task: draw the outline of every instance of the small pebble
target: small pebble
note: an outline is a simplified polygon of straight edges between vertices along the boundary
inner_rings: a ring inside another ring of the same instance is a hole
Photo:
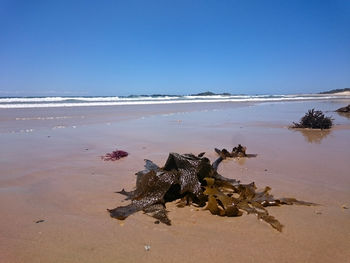
[[[158,220],[153,223],[155,224],[160,224],[160,221]]]
[[[35,223],[41,223],[45,221],[46,220],[37,220],[39,221],[35,221]]]
[[[146,251],[150,251],[151,247],[150,245],[146,245],[144,246],[145,250]]]
[[[341,207],[344,209],[349,209],[349,207],[345,204],[344,203]]]
[[[265,170],[265,172],[269,170],[265,169],[264,172]]]

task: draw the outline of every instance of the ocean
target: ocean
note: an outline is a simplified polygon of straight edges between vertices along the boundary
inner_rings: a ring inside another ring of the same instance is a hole
[[[165,104],[184,103],[199,103],[222,102],[267,102],[292,101],[315,100],[349,98],[349,96],[343,96],[328,94],[296,94],[292,95],[219,95],[197,96],[192,95],[186,96],[170,96],[164,95],[142,96],[130,96],[126,97],[118,96],[99,96],[93,97],[89,96],[73,97],[0,97],[0,108],[37,108],[60,107],[72,107],[95,106],[106,106],[129,105]]]

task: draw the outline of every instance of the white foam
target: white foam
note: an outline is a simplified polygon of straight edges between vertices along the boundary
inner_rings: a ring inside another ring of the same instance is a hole
[[[21,102],[25,103],[38,102],[53,102],[70,101],[74,100],[81,101],[115,101],[119,99],[119,97],[32,97],[23,97],[21,98],[0,98],[0,103],[10,103]]]
[[[144,97],[130,98],[108,97],[89,97],[87,98],[83,97],[79,98],[75,97],[73,101],[66,97],[38,98],[10,98],[12,102],[8,103],[4,102],[5,99],[0,99],[0,108],[40,108],[63,107],[102,106],[140,105],[172,104],[187,103],[233,102],[264,102],[293,101],[316,100],[347,98],[349,98],[350,96],[342,96],[344,97],[336,96],[312,94],[314,95],[306,94],[298,94],[296,95],[253,95],[255,96],[241,95],[225,96],[221,95],[209,96],[195,96],[173,97],[166,96],[160,97]],[[29,99],[32,101],[29,102],[23,99]],[[18,103],[14,103],[18,99]]]
[[[58,116],[56,117],[21,117],[23,118],[19,117],[15,118],[15,120],[19,121],[18,120],[22,121],[27,120],[52,120],[67,119],[74,118],[70,116]]]
[[[67,127],[63,125],[58,125],[56,126],[55,126],[51,129],[63,129]]]
[[[149,96],[135,97],[121,97],[115,96],[113,97],[32,97],[10,98],[0,98],[0,103],[13,103],[20,102],[24,103],[47,102],[60,102],[67,101],[100,102],[110,102],[127,101],[160,100],[171,100],[178,99],[181,97],[165,96],[153,97]]]
[[[333,97],[295,97],[273,98],[262,98],[252,97],[254,98],[235,99],[231,98],[225,99],[211,99],[189,100],[181,100],[165,101],[167,100],[151,101],[142,100],[136,101],[128,101],[108,102],[104,102],[66,103],[42,103],[20,104],[0,104],[0,108],[39,108],[62,107],[68,107],[91,106],[109,106],[130,105],[134,105],[167,104],[190,103],[197,103],[220,102],[253,102],[276,101],[285,101],[308,100],[312,100],[329,99]]]

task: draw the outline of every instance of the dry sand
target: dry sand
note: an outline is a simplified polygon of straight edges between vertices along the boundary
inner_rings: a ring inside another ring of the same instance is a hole
[[[335,119],[336,126],[331,131],[300,131],[287,129],[291,121],[298,121],[307,109],[314,108],[330,111],[350,103],[346,100],[331,101],[268,103],[253,105],[232,103],[189,105],[169,105],[122,107],[110,107],[27,110],[0,110],[0,263],[31,262],[304,262],[350,262],[350,209],[344,209],[350,206],[350,119],[332,112],[326,113]],[[314,207],[290,206],[268,208],[270,212],[285,225],[282,233],[277,232],[264,222],[258,221],[254,215],[244,215],[238,218],[224,218],[213,216],[207,211],[193,207],[178,208],[172,203],[167,206],[172,226],[154,224],[154,219],[140,212],[122,221],[111,219],[105,209],[125,204],[122,196],[113,192],[123,188],[130,189],[135,185],[135,173],[143,168],[143,158],[151,159],[160,165],[164,164],[169,152],[207,152],[207,157],[215,161],[214,147],[233,147],[240,143],[246,145],[249,153],[257,153],[259,157],[243,161],[228,160],[222,163],[219,172],[225,176],[239,179],[243,182],[255,181],[258,187],[271,186],[276,197],[291,197],[321,204]],[[114,162],[104,162],[98,157],[117,148],[128,151],[130,155],[124,159]],[[148,252],[144,246],[150,246]]]
[[[342,91],[344,92],[340,92],[334,93],[334,95],[345,96],[350,96],[350,91]]]

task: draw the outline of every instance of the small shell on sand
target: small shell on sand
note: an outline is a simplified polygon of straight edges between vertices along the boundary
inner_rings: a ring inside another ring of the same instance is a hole
[[[150,245],[145,245],[144,247],[145,251],[150,251],[151,247]]]

